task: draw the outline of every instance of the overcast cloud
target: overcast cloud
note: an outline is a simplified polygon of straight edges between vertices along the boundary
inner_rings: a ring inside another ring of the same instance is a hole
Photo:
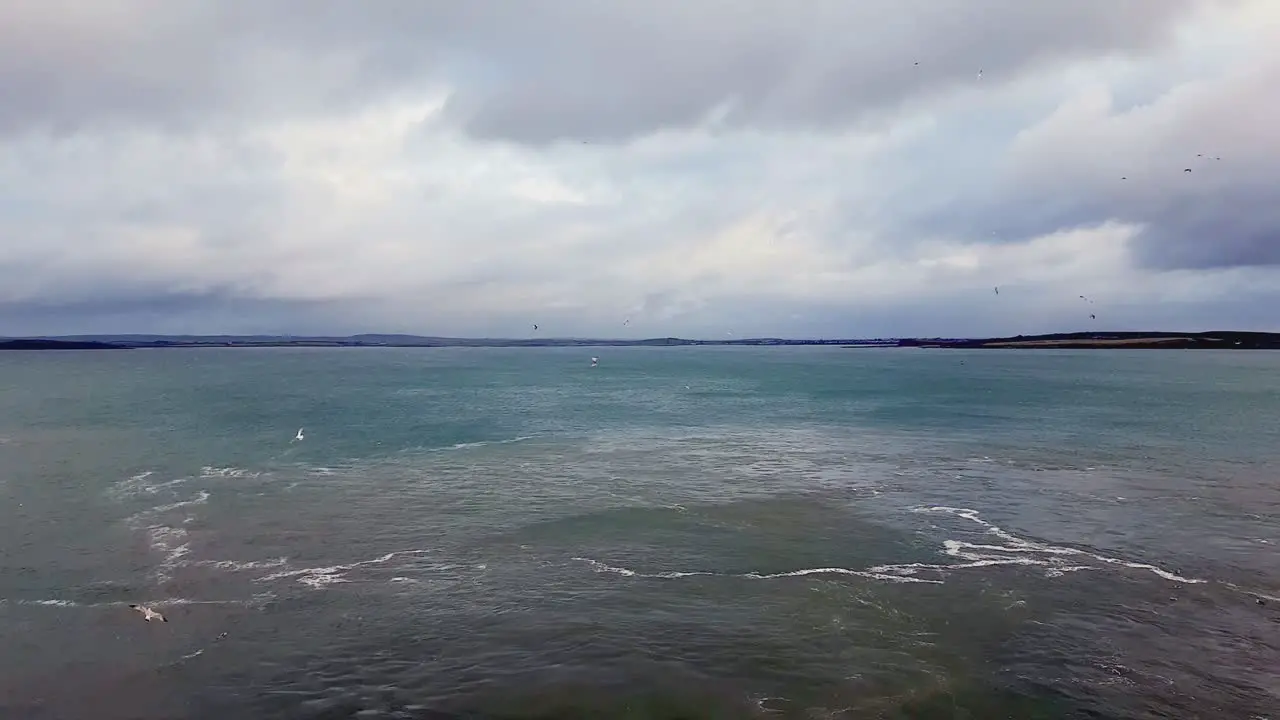
[[[0,335],[115,332],[410,333],[526,337],[535,322],[546,335],[640,337],[976,335],[1102,329],[1280,329],[1280,33],[1280,4],[1272,0],[817,0],[800,3],[652,0],[550,0],[516,7],[506,1],[127,0],[0,0]]]

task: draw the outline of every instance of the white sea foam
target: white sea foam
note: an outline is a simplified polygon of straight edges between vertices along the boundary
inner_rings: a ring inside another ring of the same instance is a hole
[[[154,471],[145,471],[115,483],[109,488],[108,493],[113,499],[122,500],[138,497],[155,495],[163,491],[172,489],[189,481],[190,477],[181,477],[163,481],[156,479]]]
[[[574,560],[587,563],[596,572],[617,574],[623,576],[650,579],[676,579],[699,576],[740,578],[754,580],[765,580],[814,575],[850,575],[891,582],[940,584],[940,581],[895,575],[869,570],[859,570],[835,567],[819,568],[809,568],[783,572],[766,574],[756,572],[738,573],[726,573],[710,571],[673,571],[649,573],[642,573],[626,568],[610,565],[587,557],[575,557]]]
[[[25,605],[57,607],[78,607],[81,605],[73,601],[58,599],[46,599],[42,600],[28,600],[18,601],[18,604]]]
[[[517,443],[533,439],[536,436],[519,436],[513,438],[498,440],[457,443],[448,447],[434,448],[433,451],[437,452],[463,450],[495,445],[501,445]]]
[[[285,563],[284,559],[267,561],[201,561],[193,563],[188,560],[191,550],[187,532],[182,526],[192,523],[197,517],[190,512],[176,516],[173,514],[209,503],[211,493],[203,488],[184,498],[175,491],[180,487],[196,480],[206,483],[229,479],[256,478],[264,473],[234,467],[204,466],[197,478],[189,476],[163,480],[153,471],[141,472],[111,486],[107,495],[121,502],[143,498],[163,499],[168,500],[139,511],[124,519],[124,525],[145,534],[150,548],[162,557],[152,573],[153,578],[162,581],[170,579],[174,569],[193,564],[225,570],[239,571],[281,566]]]
[[[157,505],[134,514],[125,519],[125,524],[134,530],[148,527],[147,522],[157,516],[184,508],[206,504],[211,496],[207,491],[201,490],[188,499]],[[190,516],[185,520],[190,521]]]
[[[0,598],[0,604],[8,603],[25,606],[68,608],[92,608],[125,607],[132,604],[141,604],[152,607],[164,607],[198,605],[210,605],[258,607],[276,597],[270,593],[260,593],[247,600],[226,599],[220,600],[207,600],[173,597],[150,601],[130,600],[84,603],[63,599],[27,599],[13,600]]]
[[[1280,602],[1280,596],[1273,595],[1257,591],[1249,590],[1233,583],[1225,582],[1223,584],[1232,589],[1256,599],[1274,602]]]
[[[247,600],[205,600],[176,597],[165,598],[144,604],[160,607],[171,606],[204,605],[222,605],[255,606],[274,598],[266,594],[258,594]],[[110,603],[110,605],[121,605],[130,603]]]
[[[275,559],[250,561],[224,560],[204,560],[193,562],[194,566],[209,567],[230,572],[245,572],[283,567],[288,564],[288,559],[284,557],[274,558]]]
[[[412,549],[390,552],[375,558],[350,563],[319,567],[286,570],[270,574],[258,579],[257,583],[291,578],[314,589],[321,589],[332,584],[351,582],[346,573],[361,567],[382,565],[399,556],[419,556],[429,554],[429,550]]]
[[[1095,567],[1079,564],[1080,558],[1088,558],[1106,564],[1147,571],[1169,581],[1190,584],[1206,583],[1204,579],[1190,578],[1148,563],[1135,562],[1078,549],[1031,541],[1017,536],[982,518],[976,510],[944,506],[915,508],[915,512],[950,515],[962,518],[985,528],[985,533],[1005,541],[1003,545],[987,544],[950,540],[944,541],[944,553],[968,561],[957,565],[939,565],[928,568],[941,570],[999,565],[1036,565],[1050,567],[1048,573],[1052,576]]]
[[[1151,564],[1131,561],[1078,549],[1031,541],[1017,536],[980,517],[978,510],[940,506],[917,508],[915,512],[945,514],[965,519],[985,528],[985,532],[1005,544],[975,543],[952,539],[944,540],[942,550],[945,555],[964,561],[956,563],[924,563],[920,562],[880,565],[862,569],[834,567],[807,568],[773,573],[728,573],[708,571],[670,571],[643,573],[584,557],[574,557],[576,561],[585,562],[596,572],[648,579],[674,579],[698,576],[714,576],[761,580],[818,575],[847,575],[887,582],[941,584],[946,574],[956,571],[1001,566],[1043,566],[1047,577],[1059,577],[1067,573],[1100,569],[1107,565],[1147,571],[1172,582],[1191,584],[1206,583],[1204,579],[1187,577]],[[1093,560],[1103,565],[1080,564],[1082,559]]]
[[[183,560],[191,551],[190,545],[187,541],[188,533],[185,529],[162,525],[156,525],[148,528],[148,538],[151,549],[162,554],[162,560],[153,572],[158,579],[165,580],[169,579],[173,570],[183,564]]]
[[[772,579],[792,577],[801,577],[813,575],[827,575],[831,574],[863,577],[876,580],[899,583],[910,583],[941,584],[941,581],[896,574],[892,572],[893,566],[884,566],[885,572],[880,572],[875,569],[861,570],[834,567],[822,568],[812,568],[768,574],[748,573],[740,576],[751,579]]]
[[[148,512],[155,513],[162,513],[171,511],[190,506],[206,504],[210,497],[210,493],[204,490],[200,490],[192,497],[188,499],[160,505],[154,507]]]
[[[255,478],[260,477],[263,473],[256,471],[252,471],[234,467],[222,467],[204,466],[201,471],[201,478]]]
[[[135,514],[125,519],[125,524],[133,530],[145,531],[149,548],[162,556],[160,561],[151,573],[155,578],[162,581],[170,579],[174,570],[187,564],[186,557],[191,553],[191,547],[188,541],[189,532],[183,527],[153,522],[157,516],[178,509],[207,502],[209,495],[202,491],[192,499],[158,506]],[[188,515],[181,522],[181,526],[190,523],[195,517]]]

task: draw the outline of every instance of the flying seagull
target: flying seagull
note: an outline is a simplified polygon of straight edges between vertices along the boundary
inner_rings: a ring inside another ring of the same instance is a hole
[[[130,604],[129,608],[141,613],[145,621],[159,620],[161,622],[167,622],[167,619],[160,613],[149,607],[143,606],[136,604]]]
[[[994,292],[997,296],[999,293],[999,291],[998,286],[994,288]]]
[[[593,356],[591,359],[591,366],[595,368],[598,364],[598,357]]]
[[[293,440],[294,441],[300,441],[304,439],[303,428],[299,428]]]

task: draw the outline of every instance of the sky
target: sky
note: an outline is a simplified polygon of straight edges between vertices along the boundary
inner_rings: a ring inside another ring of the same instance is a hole
[[[1088,330],[1280,330],[1280,4],[1273,0],[735,0],[541,0],[537,3],[314,0],[0,0],[0,335],[108,333],[412,334],[477,337],[828,337],[983,336]]]

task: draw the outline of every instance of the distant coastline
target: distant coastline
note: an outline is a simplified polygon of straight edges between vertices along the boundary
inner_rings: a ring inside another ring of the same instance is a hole
[[[904,339],[897,342],[900,347],[979,349],[1280,349],[1280,333],[1229,331],[1209,331],[1190,333],[1164,332],[1093,332],[1065,333],[980,339]]]
[[[211,336],[121,335],[46,336],[17,338],[0,338],[0,350],[78,350],[242,347],[542,347],[787,346],[823,345],[847,348],[907,347],[924,348],[987,349],[1280,349],[1280,333],[1228,331],[1210,331],[1191,333],[1157,332],[1067,333],[987,338],[796,339],[760,338],[704,340],[669,337],[634,340],[563,338],[456,338],[404,335],[367,334],[341,337],[315,336],[215,335]]]
[[[124,349],[126,346],[102,342],[40,339],[36,338],[16,338],[12,339],[0,339],[0,350],[87,350],[110,349]]]
[[[887,347],[897,346],[899,339],[796,339],[764,338],[704,340],[669,337],[632,340],[587,338],[461,338],[407,335],[363,334],[350,336],[182,335],[102,335],[44,336],[21,338],[0,338],[0,349],[133,349],[156,348],[271,347],[393,347],[405,348],[460,347],[615,347],[720,346],[813,345]]]

